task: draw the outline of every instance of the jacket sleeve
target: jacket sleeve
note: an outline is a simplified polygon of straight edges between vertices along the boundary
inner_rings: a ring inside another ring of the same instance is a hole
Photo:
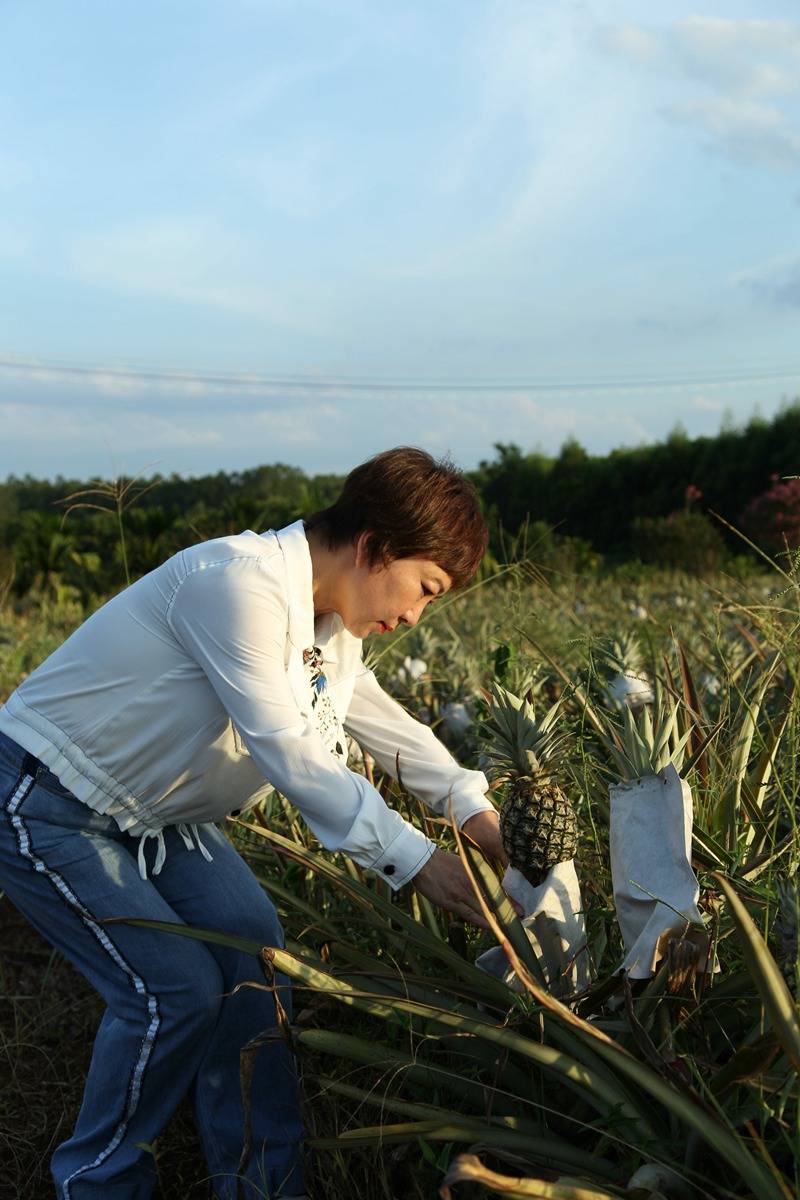
[[[396,779],[398,762],[403,784],[437,814],[449,816],[451,801],[454,818],[459,829],[476,812],[494,809],[494,804],[485,796],[489,786],[483,773],[461,767],[429,728],[414,718],[381,688],[372,671],[362,666],[356,677],[354,689],[345,724],[346,729],[362,747],[371,753],[383,770]]]
[[[386,805],[379,793],[364,779],[336,759],[324,745],[313,722],[299,710],[286,673],[285,660],[288,614],[283,590],[268,559],[253,556],[216,563],[189,572],[176,589],[166,615],[173,632],[188,655],[199,665],[242,737],[252,757],[268,781],[295,805],[319,841],[328,849],[342,851],[363,866],[380,872],[395,890],[413,877],[435,850],[435,843]]]

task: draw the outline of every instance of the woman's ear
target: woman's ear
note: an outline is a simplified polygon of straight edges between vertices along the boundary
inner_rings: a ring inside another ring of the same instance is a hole
[[[369,552],[373,536],[370,531],[363,531],[357,538],[355,545],[355,566],[358,568],[371,566]]]
[[[380,554],[376,562],[373,558],[374,551],[377,540],[375,533],[370,530],[364,530],[358,537],[355,543],[355,566],[378,570],[386,568],[387,562],[384,554]]]

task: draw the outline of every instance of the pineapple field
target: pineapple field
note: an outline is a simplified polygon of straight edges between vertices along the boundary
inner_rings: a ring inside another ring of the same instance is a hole
[[[357,1189],[372,1200],[505,1196],[565,1200],[791,1200],[800,1193],[800,1034],[797,933],[800,570],[788,555],[775,564],[703,578],[631,566],[583,577],[542,571],[528,561],[490,569],[470,587],[437,603],[420,625],[365,649],[383,687],[436,732],[462,763],[486,771],[499,812],[509,874],[402,789],[382,773],[352,744],[351,760],[403,814],[464,860],[489,928],[467,927],[408,886],[396,892],[349,860],[322,851],[290,805],[277,792],[226,828],[281,911],[286,948],[248,946],[261,959],[266,987],[293,984],[294,1019],[264,1035],[290,1038],[300,1067],[310,1153],[311,1194],[321,1200],[348,1200]],[[0,1196],[49,1196],[48,1157],[75,1117],[100,1001],[2,899],[1,984]],[[76,601],[42,600],[0,608],[0,701],[84,616]],[[187,1106],[152,1147],[163,1200],[211,1195]]]

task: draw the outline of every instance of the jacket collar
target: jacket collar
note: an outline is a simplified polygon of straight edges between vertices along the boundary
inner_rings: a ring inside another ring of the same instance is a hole
[[[311,646],[314,642],[313,573],[310,553],[302,519],[274,532],[283,555],[286,571],[288,601],[289,639],[295,647],[301,651]]]
[[[286,569],[289,627],[289,639],[294,647],[301,651],[313,645],[319,645],[325,662],[332,663],[358,661],[361,655],[361,641],[346,630],[338,613],[325,613],[315,620],[313,604],[313,574],[311,556],[302,519],[278,531],[272,531],[282,552]]]
[[[324,661],[328,663],[339,663],[343,640],[356,641],[344,628],[341,618],[337,612],[322,614],[315,622],[315,644],[320,648]]]

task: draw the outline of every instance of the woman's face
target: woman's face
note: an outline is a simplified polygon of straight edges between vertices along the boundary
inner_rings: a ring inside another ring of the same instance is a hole
[[[413,558],[395,559],[386,566],[369,566],[363,546],[359,542],[354,568],[339,611],[346,628],[356,637],[364,638],[373,633],[382,633],[396,628],[398,624],[415,625],[427,605],[437,597],[448,591],[452,584],[452,578],[433,561]]]

